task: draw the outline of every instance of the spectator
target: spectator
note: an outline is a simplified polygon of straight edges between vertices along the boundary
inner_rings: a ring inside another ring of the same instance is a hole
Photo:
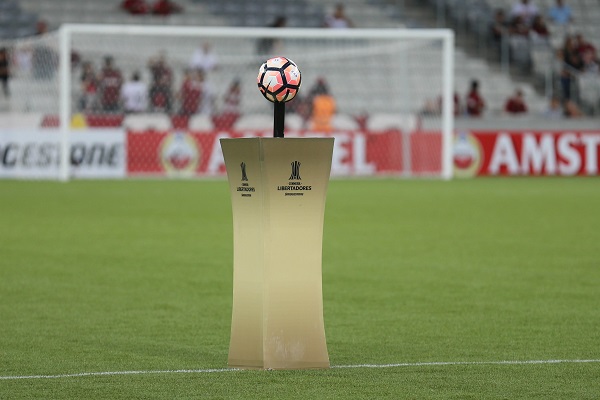
[[[36,23],[36,35],[37,35],[41,36],[46,34],[48,31],[48,24],[45,20],[41,19],[39,19]]]
[[[524,16],[518,15],[513,18],[510,30],[511,34],[509,42],[510,46],[510,58],[514,63],[515,65],[519,66],[522,71],[527,71],[530,65],[531,60],[530,37],[530,26],[525,21]]]
[[[574,37],[570,36],[566,36],[563,47],[559,52],[559,58],[562,62],[562,67],[560,75],[560,80],[563,97],[565,99],[571,99],[571,86],[576,78],[576,74],[582,70],[583,66],[583,62],[579,53],[577,43]]]
[[[272,38],[266,37],[267,38],[262,38],[257,41],[257,46],[256,51],[258,55],[262,55],[269,56],[280,51],[282,47],[282,43],[281,39]],[[287,20],[285,16],[279,16],[267,27],[272,28],[284,28],[287,24]]]
[[[490,26],[490,34],[493,41],[498,47],[501,44],[502,38],[508,32],[510,24],[506,19],[505,13],[503,9],[497,9],[494,14],[494,18]]]
[[[158,56],[151,58],[148,63],[148,67],[151,75],[151,84],[149,94],[150,109],[154,112],[161,112],[170,113],[173,105],[173,73],[171,67],[168,65],[165,51],[160,51]]]
[[[139,71],[136,71],[132,73],[131,80],[124,84],[121,90],[121,99],[123,103],[124,113],[138,113],[146,111],[147,107],[147,96],[148,92],[146,84],[141,79]]]
[[[119,110],[119,106],[120,94],[123,81],[122,75],[120,70],[114,66],[112,56],[106,56],[104,59],[104,65],[100,74],[99,81],[99,85],[100,99],[102,110],[109,112],[115,112]]]
[[[212,44],[209,42],[205,42],[196,49],[192,55],[190,63],[190,68],[201,70],[206,73],[212,71],[218,67],[218,57],[212,49]]]
[[[231,83],[224,96],[224,100],[222,112],[225,114],[235,116],[239,116],[240,112],[240,107],[242,95],[241,94],[241,82],[239,78],[235,78]]]
[[[561,51],[561,57],[564,63],[571,68],[577,70],[581,70],[582,66],[581,53],[579,44],[576,37],[570,36],[566,36],[563,47]]]
[[[565,117],[570,118],[578,118],[583,117],[583,114],[577,105],[573,100],[569,99],[567,99],[564,104]]]
[[[172,70],[168,64],[166,58],[166,51],[160,51],[158,56],[149,59],[148,66],[152,77],[152,83],[155,84],[160,81],[167,82],[170,88],[171,87],[173,78],[173,74]]]
[[[522,16],[515,16],[511,22],[509,30],[513,38],[529,38],[530,32],[530,26],[527,24]]]
[[[453,105],[454,107],[453,112],[455,116],[459,116],[460,115],[462,111],[460,102],[460,98],[457,92],[454,92],[453,97]],[[440,97],[440,110],[442,106],[442,100]]]
[[[560,102],[560,99],[556,96],[552,96],[547,107],[542,114],[544,118],[557,119],[564,117],[564,111]]]
[[[481,116],[485,108],[485,102],[479,92],[479,82],[476,80],[472,80],[471,83],[470,89],[466,97],[466,111],[468,116],[477,117]]]
[[[231,83],[224,95],[224,99],[223,107],[219,116],[215,118],[215,125],[217,129],[230,129],[241,114],[240,108],[241,100],[241,82],[239,78],[235,78]]]
[[[505,107],[505,112],[512,115],[518,115],[527,113],[528,110],[524,98],[522,90],[517,89],[513,95],[506,100]]]
[[[324,21],[324,27],[329,28],[339,29],[350,28],[354,27],[354,24],[350,18],[346,16],[344,7],[344,3],[338,3],[335,7],[333,13],[327,16]]]
[[[179,5],[171,0],[157,0],[154,4],[152,8],[152,13],[156,15],[166,16],[170,15],[174,13],[179,13],[183,11],[183,8]]]
[[[327,132],[332,130],[331,120],[336,111],[336,103],[333,97],[330,93],[327,85],[324,79],[320,78],[311,92],[312,94],[311,129],[316,131]]]
[[[92,111],[96,106],[98,86],[98,78],[91,62],[84,62],[82,65],[82,70],[80,78],[81,91],[82,93],[80,100],[80,111]]]
[[[422,113],[424,115],[438,115],[438,116],[442,113],[443,101],[443,95],[439,95],[436,100],[430,99],[426,100]],[[461,109],[460,98],[457,92],[454,92],[453,97],[453,112],[455,116],[459,116],[461,113]]]
[[[547,108],[544,110],[543,115],[544,117],[553,119],[560,118],[564,117],[564,111],[562,105],[558,96],[555,95],[550,98]]]
[[[600,67],[597,61],[594,56],[594,52],[590,50],[587,51],[582,54],[582,72],[586,74],[598,75],[600,71]]]
[[[144,14],[148,13],[150,9],[148,5],[146,4],[145,0],[123,0],[121,4],[121,8],[127,12],[131,14],[136,15]]]
[[[523,19],[523,22],[530,27],[534,17],[539,13],[538,9],[536,5],[529,2],[529,0],[521,0],[520,2],[516,2],[513,6],[511,10],[511,16],[513,19],[519,16]]]
[[[578,33],[575,34],[575,44],[576,50],[579,54],[580,57],[583,57],[583,54],[587,52],[591,52],[594,58],[596,58],[596,48],[590,42],[586,41],[582,34],[578,32]]]
[[[190,116],[197,113],[200,107],[202,96],[202,83],[198,74],[204,73],[197,69],[188,69],[185,73],[185,77],[179,92],[180,103],[180,114],[186,116]]]
[[[534,42],[544,42],[548,40],[550,34],[547,26],[542,16],[540,15],[536,15],[533,20],[530,33],[530,36]]]
[[[214,110],[215,96],[214,90],[209,82],[206,78],[206,73],[205,75],[202,71],[198,71],[198,77],[201,84],[202,90],[202,97],[199,110],[200,114],[208,115],[212,115]]]
[[[159,112],[170,113],[172,108],[172,98],[171,81],[168,75],[164,74],[165,75],[159,75],[158,79],[153,81],[149,92],[150,108],[152,112]]]
[[[10,63],[9,56],[7,48],[2,47],[4,48],[0,48],[0,80],[2,83],[2,88],[5,98],[9,98],[10,96],[9,84],[10,74]]]
[[[28,76],[31,73],[32,67],[33,47],[29,44],[24,44],[17,47],[16,51],[14,55],[16,64],[21,74]]]
[[[556,0],[556,4],[549,9],[548,15],[549,19],[554,23],[560,25],[565,25],[573,21],[571,8],[565,4],[563,0]]]

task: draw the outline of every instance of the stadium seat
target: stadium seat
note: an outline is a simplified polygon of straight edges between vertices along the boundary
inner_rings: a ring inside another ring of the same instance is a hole
[[[597,76],[594,76],[590,74],[581,74],[578,79],[578,83],[581,100],[585,107],[591,110],[592,112],[597,113],[600,107],[600,81]]]
[[[417,118],[413,115],[389,114],[375,114],[370,116],[367,122],[367,130],[375,132],[398,129],[403,131],[410,132],[416,130],[417,124]]]
[[[304,126],[304,120],[300,115],[293,113],[288,113],[285,117],[285,128],[291,130],[302,130]]]
[[[0,126],[7,129],[17,129],[21,130],[36,129],[40,127],[42,123],[43,114],[39,113],[0,113]]]
[[[214,127],[210,116],[201,114],[197,114],[190,117],[188,125],[188,129],[192,131],[207,132],[213,131]]]
[[[355,130],[359,129],[359,125],[353,117],[349,115],[343,114],[336,114],[332,117],[331,124],[332,128],[338,130]]]
[[[137,131],[141,131],[151,129],[161,131],[171,130],[171,123],[170,119],[167,115],[163,114],[149,113],[145,114],[132,114],[125,117],[123,124],[125,128]]]
[[[235,130],[258,130],[273,129],[273,116],[266,114],[252,114],[242,116],[238,119],[234,125]]]

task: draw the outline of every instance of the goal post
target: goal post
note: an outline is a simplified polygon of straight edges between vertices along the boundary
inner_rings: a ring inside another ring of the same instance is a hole
[[[252,28],[65,24],[59,30],[60,65],[59,78],[59,123],[61,150],[60,180],[75,178],[71,149],[74,117],[88,118],[87,127],[102,128],[102,124],[126,131],[126,176],[172,176],[179,177],[224,175],[224,167],[212,150],[220,137],[262,135],[272,132],[272,105],[263,99],[256,87],[256,75],[261,62],[270,56],[282,55],[296,61],[302,73],[301,100],[294,99],[289,103],[286,118],[286,135],[300,136],[329,135],[337,137],[332,174],[342,176],[381,175],[407,177],[431,176],[449,180],[452,176],[454,34],[450,29],[352,29],[344,30],[281,28]],[[90,61],[98,72],[109,55],[121,72],[122,85],[129,81],[134,72],[139,71],[148,91],[145,109],[128,113],[121,98],[115,109],[103,108],[98,97],[89,109],[80,105],[82,65]],[[208,44],[214,54],[214,66],[207,65],[203,73],[202,104],[186,115],[182,93],[188,71],[194,68],[193,56],[203,44]],[[172,80],[169,109],[153,108],[151,93],[154,76],[149,61],[160,56],[166,57]],[[325,128],[313,126],[314,100],[320,83],[325,83],[335,102],[335,111]],[[227,94],[234,81],[238,81],[240,93],[234,104],[227,104]],[[229,107],[237,107],[232,121],[222,120]],[[156,140],[151,137],[152,133],[163,136]]]

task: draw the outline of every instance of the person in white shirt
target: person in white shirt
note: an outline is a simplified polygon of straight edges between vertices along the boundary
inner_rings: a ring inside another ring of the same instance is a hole
[[[136,71],[132,75],[131,80],[124,84],[121,89],[121,99],[123,103],[123,108],[126,113],[137,113],[146,111],[147,107],[147,97],[148,91],[147,86],[140,78],[140,73]]]
[[[192,55],[189,66],[193,69],[199,70],[205,72],[209,72],[217,68],[219,63],[218,57],[212,49],[212,45],[208,42],[204,42],[203,44],[196,49]]]
[[[324,23],[324,27],[328,28],[339,29],[351,28],[355,26],[354,25],[351,19],[346,16],[343,3],[338,3],[335,7],[334,12],[326,17]]]
[[[521,16],[526,24],[530,27],[534,17],[540,13],[536,5],[529,2],[529,0],[522,0],[514,4],[511,11],[511,16],[513,19],[518,16]]]

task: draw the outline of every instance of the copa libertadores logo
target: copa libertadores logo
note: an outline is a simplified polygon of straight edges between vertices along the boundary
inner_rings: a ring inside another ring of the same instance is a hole
[[[298,161],[293,161],[291,164],[291,174],[289,178],[290,182],[292,180],[301,180],[300,173],[300,167],[301,163]]]
[[[242,161],[240,164],[241,172],[241,182],[242,180],[241,186],[237,186],[237,192],[241,192],[241,196],[244,197],[252,197],[252,192],[255,192],[255,187],[249,186],[251,185],[247,182],[249,181],[246,170],[246,163]]]
[[[248,181],[248,179],[246,171],[246,164],[245,162],[241,162],[240,166],[241,168],[241,181]]]
[[[281,185],[277,187],[277,191],[284,191],[286,196],[302,196],[305,194],[302,192],[312,190],[312,186],[306,185],[302,183],[302,179],[300,175],[300,169],[301,163],[298,161],[293,161],[291,164],[291,173],[288,180],[289,180],[288,185]]]

